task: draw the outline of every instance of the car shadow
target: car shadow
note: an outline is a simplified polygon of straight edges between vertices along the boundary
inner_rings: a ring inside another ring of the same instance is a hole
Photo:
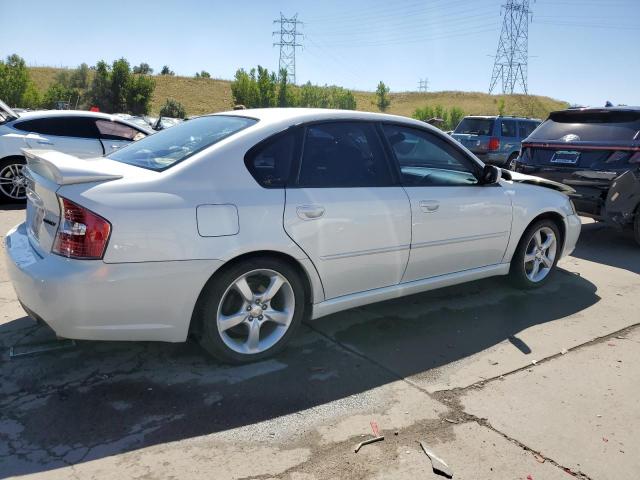
[[[572,256],[578,258],[626,270],[640,275],[640,246],[635,240],[631,231],[620,231],[603,223],[593,223],[582,224],[580,240]]]
[[[426,375],[435,368],[469,356],[509,339],[525,355],[532,349],[517,337],[518,332],[534,325],[554,321],[580,311],[599,301],[594,285],[582,277],[560,270],[547,286],[527,294],[509,287],[505,279],[489,279],[351,310],[303,326],[291,345],[278,357],[252,365],[236,366],[223,365],[207,357],[195,342],[176,344],[141,342],[78,342],[75,348],[13,359],[2,356],[0,394],[0,446],[0,477],[37,473],[159,444],[220,432],[295,413],[303,415],[305,410],[388,384],[403,376]],[[25,317],[0,325],[0,340],[5,352],[12,345],[25,345],[52,340],[52,332]]]

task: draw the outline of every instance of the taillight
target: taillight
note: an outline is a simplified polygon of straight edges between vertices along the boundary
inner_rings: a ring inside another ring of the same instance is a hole
[[[500,142],[499,138],[495,137],[491,137],[488,143],[488,147],[487,147],[489,151],[493,151],[498,150],[500,146]]]
[[[109,238],[111,227],[110,223],[105,219],[83,207],[65,198],[59,197],[61,212],[61,220],[52,249],[53,253],[70,258],[81,259],[102,259]]]

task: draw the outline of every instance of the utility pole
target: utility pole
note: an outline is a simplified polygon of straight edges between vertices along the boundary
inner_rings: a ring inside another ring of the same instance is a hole
[[[421,92],[427,92],[428,90],[428,84],[429,82],[427,78],[423,79],[419,79],[418,87],[418,91]]]
[[[297,32],[297,26],[303,23],[297,19],[297,12],[292,18],[286,18],[280,12],[280,18],[272,22],[280,25],[280,30],[272,32],[274,36],[279,35],[279,42],[274,42],[273,46],[280,46],[279,59],[279,63],[278,76],[282,70],[286,70],[289,81],[294,84],[296,83],[296,47],[302,47],[302,43],[298,43],[298,38],[303,34]]]
[[[523,93],[528,94],[527,78],[528,60],[528,26],[533,12],[529,9],[530,0],[507,0],[506,4],[502,5],[501,10],[504,14],[502,26],[489,89],[491,94],[500,79],[503,94],[513,94],[518,84],[521,88]]]

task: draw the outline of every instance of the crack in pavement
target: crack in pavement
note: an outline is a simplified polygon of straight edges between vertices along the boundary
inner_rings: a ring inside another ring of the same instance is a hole
[[[474,388],[483,388],[486,384],[497,380],[501,381],[508,376],[533,368],[537,365],[549,362],[570,352],[574,352],[589,346],[601,343],[637,328],[640,323],[636,323],[619,330],[592,339],[569,349],[564,353],[557,353],[541,359],[534,364],[515,369],[504,374],[476,382],[466,387],[462,387],[445,390],[441,390],[431,393],[424,388],[372,358],[352,348],[318,329],[311,323],[307,323],[310,329],[352,354],[357,356],[425,394],[430,398],[439,402],[448,407],[458,418],[458,424],[473,422],[498,434],[510,442],[525,450],[537,455],[564,472],[582,480],[593,480],[590,476],[581,471],[574,471],[542,453],[531,448],[522,442],[506,434],[492,426],[488,420],[465,412],[458,398],[467,391]]]

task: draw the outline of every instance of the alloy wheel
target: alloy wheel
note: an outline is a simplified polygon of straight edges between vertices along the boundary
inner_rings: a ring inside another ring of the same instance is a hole
[[[7,197],[16,200],[24,200],[26,197],[26,180],[22,172],[24,165],[22,164],[8,164],[0,172],[0,191]]]
[[[248,272],[237,278],[227,289],[223,295],[217,311],[217,327],[221,338],[226,345],[235,352],[243,354],[255,354],[260,353],[274,346],[286,333],[293,319],[295,307],[295,296],[291,285],[285,277],[276,271],[267,269],[260,269]]]
[[[537,283],[543,280],[549,273],[553,267],[557,251],[557,239],[555,233],[551,228],[544,226],[539,229],[534,233],[529,242],[525,251],[524,260],[524,268],[527,278],[532,282]]]

